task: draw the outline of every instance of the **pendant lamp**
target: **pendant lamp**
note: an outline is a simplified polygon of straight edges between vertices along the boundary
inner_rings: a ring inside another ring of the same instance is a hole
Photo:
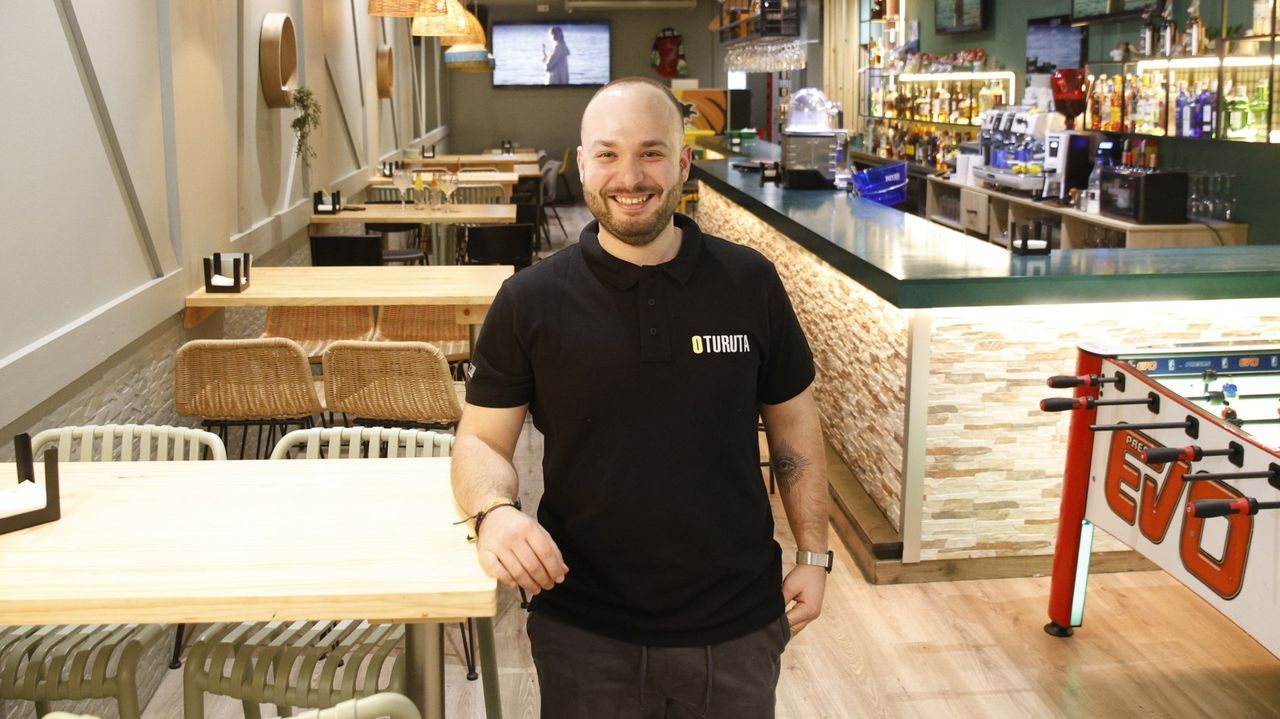
[[[416,36],[434,37],[455,36],[463,33],[467,26],[465,18],[466,11],[457,0],[430,0],[433,5],[437,3],[446,9],[443,13],[422,14],[415,16],[411,30],[412,34]]]
[[[445,11],[444,2],[440,0],[368,0],[368,14],[374,16],[412,18],[421,15],[441,14]]]
[[[458,43],[444,53],[445,64],[448,69],[469,72],[492,72],[495,66],[495,61],[491,53],[489,53],[483,44],[466,44]]]
[[[472,44],[484,46],[488,44],[482,25],[473,13],[464,9],[464,17],[466,28],[462,33],[455,35],[440,37],[440,44],[444,47],[450,47],[457,44]]]

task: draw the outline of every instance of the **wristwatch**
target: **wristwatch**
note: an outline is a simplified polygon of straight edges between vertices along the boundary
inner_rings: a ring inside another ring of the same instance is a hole
[[[833,570],[834,553],[830,550],[824,553],[804,551],[799,549],[796,554],[796,565],[809,565],[823,567],[829,573]]]

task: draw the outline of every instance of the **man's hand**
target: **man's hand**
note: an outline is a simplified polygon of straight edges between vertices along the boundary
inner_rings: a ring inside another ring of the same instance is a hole
[[[484,570],[504,585],[514,588],[518,586],[532,596],[563,581],[568,569],[558,548],[546,530],[533,519],[512,507],[498,507],[485,515],[477,541],[479,559]]]
[[[785,577],[782,588],[785,605],[795,601],[786,612],[793,637],[819,616],[824,596],[827,573],[824,567],[801,565],[792,569]]]

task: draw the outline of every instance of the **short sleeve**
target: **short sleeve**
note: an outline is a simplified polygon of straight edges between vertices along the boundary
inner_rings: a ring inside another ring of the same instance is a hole
[[[769,265],[766,275],[766,288],[768,323],[768,334],[765,354],[759,373],[757,385],[757,400],[764,404],[779,404],[795,397],[811,384],[815,376],[812,353],[785,289],[774,267]]]
[[[495,408],[518,407],[531,402],[533,393],[533,376],[531,364],[520,334],[516,313],[516,303],[508,283],[501,288],[488,312],[472,355],[473,373],[467,386],[466,402],[474,405]]]

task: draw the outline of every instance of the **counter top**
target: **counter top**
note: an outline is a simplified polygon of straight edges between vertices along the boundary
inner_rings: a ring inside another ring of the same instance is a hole
[[[731,159],[696,162],[691,177],[700,180],[899,308],[1085,303],[1119,301],[1280,297],[1280,244],[1232,247],[1054,251],[1050,256],[1023,256],[915,216],[834,190],[788,190],[772,184],[761,186],[759,174],[730,168]],[[770,146],[757,140],[747,157],[765,155]]]

